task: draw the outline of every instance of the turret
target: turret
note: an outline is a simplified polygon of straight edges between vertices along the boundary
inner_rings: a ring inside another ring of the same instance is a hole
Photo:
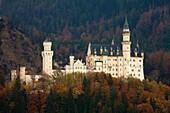
[[[25,76],[25,71],[26,67],[20,67],[20,76]]]
[[[53,51],[51,51],[52,42],[48,39],[46,39],[43,43],[44,51],[42,51],[42,55],[43,61],[42,60],[43,67],[42,65],[43,70],[42,68],[43,72],[45,72],[47,74],[51,75],[52,73],[52,63]]]
[[[74,56],[71,56],[69,57],[70,61],[70,68],[73,69],[74,67]]]
[[[110,51],[110,55],[113,56],[113,48],[111,46]]]
[[[44,50],[45,51],[51,51],[52,42],[48,39],[47,39],[43,42]]]
[[[117,56],[120,55],[120,51],[118,46],[117,49]]]
[[[142,50],[141,55],[144,60],[144,52]]]
[[[89,43],[88,47],[87,56],[90,56],[91,54],[91,43]]]
[[[112,39],[112,41],[111,45],[114,45],[114,39]]]
[[[136,47],[134,53],[135,53],[135,57],[137,57],[138,52],[137,49]]]
[[[97,54],[96,47],[94,50],[94,54],[96,57]]]
[[[103,49],[104,48],[100,47],[100,52],[101,56],[103,53]]]
[[[12,81],[16,79],[17,75],[17,71],[15,70],[11,70],[11,79]]]

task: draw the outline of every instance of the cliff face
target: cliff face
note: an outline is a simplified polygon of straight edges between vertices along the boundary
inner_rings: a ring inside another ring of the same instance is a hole
[[[33,67],[39,67],[38,69],[40,69],[41,62],[40,50],[38,46],[32,44],[28,37],[27,37],[22,33],[18,30],[16,28],[12,27],[12,25],[6,18],[2,18],[1,16],[0,21],[0,71],[3,71],[5,74],[9,74],[9,72],[11,69],[15,69],[19,66],[26,66],[26,67],[34,70],[36,68]],[[36,72],[37,70],[37,69],[35,70]]]

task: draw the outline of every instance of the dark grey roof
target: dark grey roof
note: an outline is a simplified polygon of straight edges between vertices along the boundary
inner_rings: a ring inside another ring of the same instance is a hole
[[[117,46],[116,45],[106,44],[91,44],[91,54],[95,55],[94,54],[95,54],[94,51],[96,50],[97,55],[96,53],[96,55],[101,56],[99,55],[105,55],[110,56],[111,50],[112,47],[113,55],[116,56],[117,56]],[[100,50],[102,47],[103,51],[102,54],[100,54]],[[120,49],[119,50],[120,54],[118,55],[122,55],[122,53]]]
[[[47,39],[43,42],[51,42],[50,39],[51,38],[45,38]]]

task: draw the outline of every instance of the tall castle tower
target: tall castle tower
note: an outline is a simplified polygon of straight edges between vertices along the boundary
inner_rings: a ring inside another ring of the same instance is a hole
[[[122,33],[123,37],[122,46],[123,57],[124,61],[123,59],[124,63],[123,62],[124,66],[124,68],[123,71],[124,69],[123,74],[124,76],[128,76],[130,72],[130,63],[129,65],[131,54],[131,46],[130,35],[130,31],[127,19],[127,17],[126,17],[124,26],[123,31],[123,35]]]
[[[127,58],[130,58],[131,48],[130,34],[130,31],[128,23],[127,18],[126,18],[123,30],[123,35],[122,33],[123,37],[122,46],[123,56]]]
[[[42,69],[43,67],[43,72],[45,72],[47,74],[51,75],[52,73],[52,69],[53,71],[52,67],[52,63],[53,51],[51,51],[52,42],[48,39],[47,39],[43,42],[44,50],[43,52],[42,50],[42,55],[43,61],[42,62],[43,64]]]

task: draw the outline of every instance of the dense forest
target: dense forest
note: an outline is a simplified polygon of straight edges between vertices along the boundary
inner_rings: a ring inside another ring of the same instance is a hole
[[[168,62],[170,58],[170,51],[169,53],[170,45],[170,32],[170,0],[35,0],[0,0],[0,16],[7,17],[10,22],[11,27],[9,29],[14,28],[25,35],[30,42],[37,48],[37,52],[40,52],[39,46],[42,50],[42,43],[48,36],[54,42],[53,49],[55,53],[54,59],[61,65],[65,65],[68,61],[68,56],[72,53],[78,58],[84,58],[86,54],[87,46],[88,42],[97,43],[109,43],[114,38],[116,43],[120,43],[122,39],[121,33],[124,22],[125,16],[127,16],[131,31],[131,39],[135,45],[137,40],[139,40],[140,48],[144,50],[145,54],[145,73],[146,77],[152,80],[161,81],[165,83],[170,85],[170,63]],[[36,63],[33,61],[25,58],[25,62],[32,63]],[[40,53],[36,61],[40,62],[41,60]],[[33,66],[35,69],[37,65],[41,64],[37,62],[37,64],[29,66],[29,67]],[[4,68],[7,73],[12,68]],[[22,63],[14,63],[16,66],[20,64],[26,65]],[[10,64],[8,61],[5,65],[9,66]],[[12,38],[13,34],[9,37]],[[5,31],[2,29],[3,33]]]
[[[122,78],[113,78],[109,75],[102,73],[92,73],[84,75],[80,74],[73,74],[65,76],[59,76],[55,82],[47,78],[31,85],[26,85],[20,84],[19,75],[16,81],[11,82],[4,87],[0,87],[0,112],[3,113],[170,113],[170,87],[165,85],[160,82],[158,83],[154,81],[150,81],[147,79],[143,81],[131,78],[126,79]]]

